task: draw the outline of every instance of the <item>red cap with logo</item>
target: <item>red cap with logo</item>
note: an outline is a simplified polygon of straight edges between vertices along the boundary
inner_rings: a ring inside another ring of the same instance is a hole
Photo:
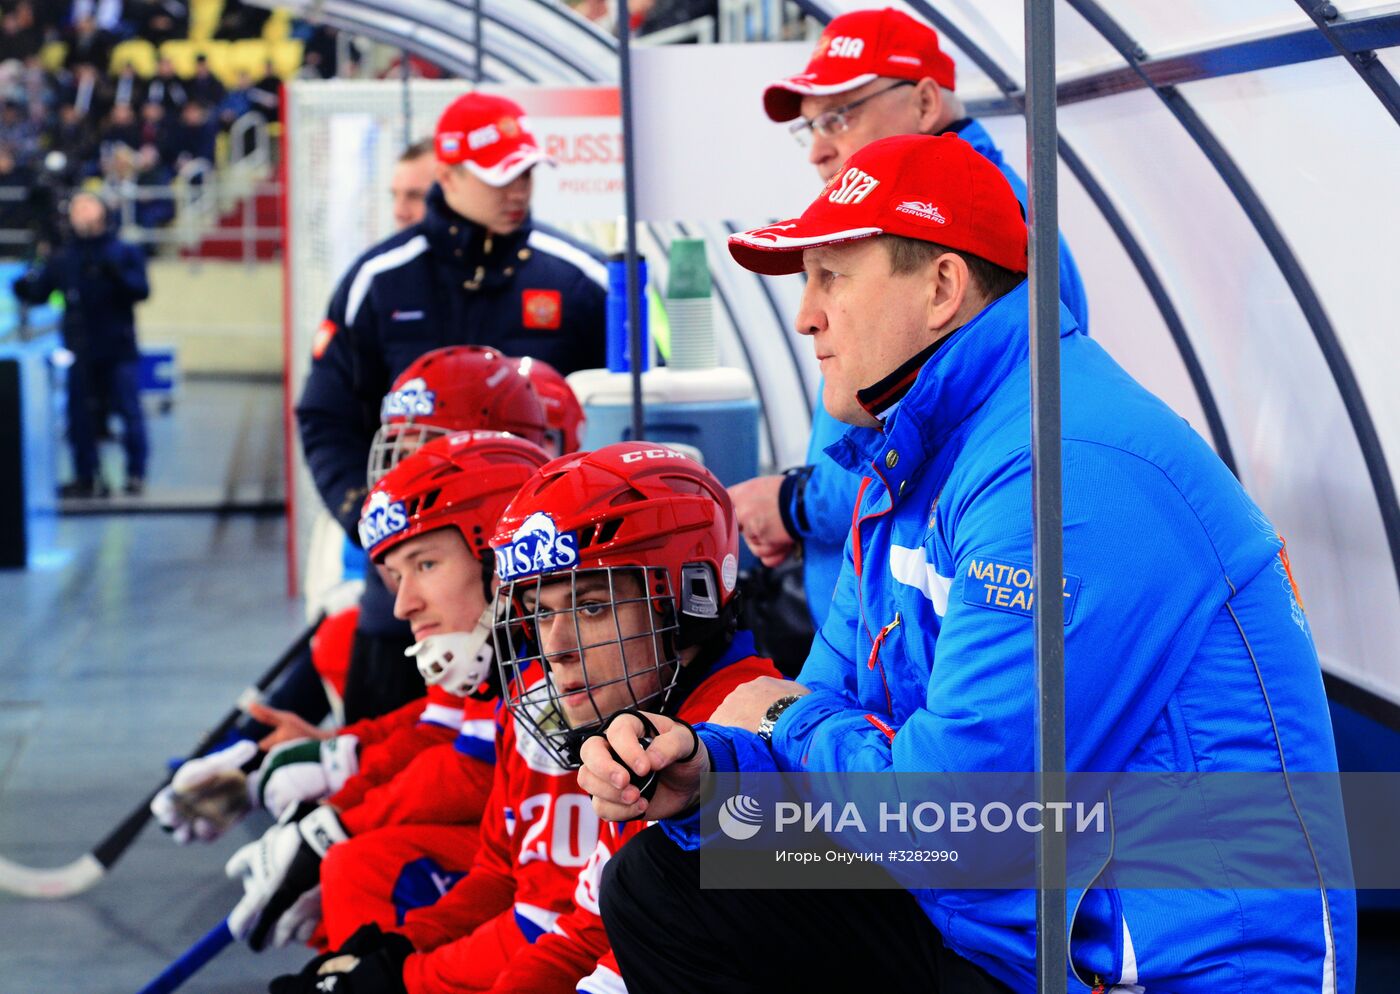
[[[904,135],[875,141],[853,154],[800,217],[733,235],[729,240],[730,253],[742,267],[768,276],[802,272],[803,250],[889,234],[930,242],[972,254],[1014,272],[1028,271],[1027,230],[1016,194],[1000,170],[957,135]]]
[[[438,161],[451,165],[463,165],[486,184],[496,187],[504,187],[526,170],[541,162],[553,164],[553,160],[541,150],[529,129],[521,106],[505,98],[481,93],[469,93],[455,100],[439,118],[435,134],[435,150]]]
[[[804,72],[769,84],[764,93],[764,109],[773,121],[782,122],[798,118],[802,97],[848,92],[881,77],[915,80],[931,77],[942,88],[952,90],[955,84],[954,60],[940,49],[938,36],[931,27],[894,8],[855,11],[833,19],[822,33]]]

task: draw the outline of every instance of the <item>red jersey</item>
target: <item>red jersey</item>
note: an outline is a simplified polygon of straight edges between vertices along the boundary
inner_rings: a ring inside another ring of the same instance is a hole
[[[429,687],[427,697],[410,703],[382,717],[354,723],[344,729],[342,733],[360,736],[361,749],[359,771],[327,801],[343,813],[365,803],[371,791],[391,783],[423,754],[437,747],[444,747],[458,754],[458,764],[464,759],[487,763],[494,763],[493,702],[459,697],[436,687]],[[390,824],[426,820],[416,817],[396,817],[378,824]],[[408,783],[422,781],[419,777],[398,786],[400,792],[413,790]],[[366,828],[377,826],[366,821]],[[443,823],[439,818],[426,819]]]
[[[462,937],[515,903],[516,922],[532,943],[510,957],[491,991],[536,994],[573,992],[576,984],[611,954],[598,910],[597,893],[604,865],[625,840],[646,826],[642,823],[603,823],[594,815],[590,798],[578,789],[575,771],[548,776],[529,767],[536,754],[555,766],[526,730],[515,734],[513,721],[505,727],[512,751],[502,751],[492,796],[482,825],[481,846],[470,874],[434,906],[409,913],[403,929],[419,951],[405,962],[404,979],[409,994],[445,994],[459,989],[453,981],[468,965],[455,962],[468,944]],[[678,717],[693,724],[708,719],[733,689],[760,676],[781,677],[770,661],[753,655],[752,635],[740,631],[721,660],[679,706]],[[532,792],[547,786],[555,789],[546,797]],[[522,737],[534,747],[519,750]]]

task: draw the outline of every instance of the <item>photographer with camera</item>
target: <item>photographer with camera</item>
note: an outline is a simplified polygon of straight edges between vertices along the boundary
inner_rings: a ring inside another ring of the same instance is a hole
[[[139,248],[120,241],[109,227],[107,208],[97,196],[85,193],[74,196],[69,204],[70,239],[13,284],[15,297],[32,304],[44,303],[56,289],[64,295],[63,339],[73,358],[67,381],[68,435],[73,454],[74,479],[60,488],[60,497],[105,497],[109,491],[99,471],[93,399],[104,393],[122,420],[126,465],[125,494],[138,495],[143,491],[148,449],[146,430],[138,393],[139,354],[136,343],[134,305],[149,295],[145,256]]]

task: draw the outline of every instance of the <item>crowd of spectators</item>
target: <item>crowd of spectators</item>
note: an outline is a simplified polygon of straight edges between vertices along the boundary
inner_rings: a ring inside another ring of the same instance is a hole
[[[45,240],[43,228],[53,211],[53,191],[104,186],[112,200],[135,199],[135,222],[144,226],[166,225],[174,216],[173,202],[129,197],[134,187],[168,185],[192,160],[214,160],[217,136],[248,112],[275,122],[279,111],[281,79],[269,59],[259,79],[243,70],[227,83],[216,76],[204,55],[199,56],[192,74],[182,76],[169,58],[160,58],[153,76],[145,79],[128,60],[113,64],[113,53],[120,42],[138,37],[155,45],[189,36],[190,18],[186,0],[0,0],[0,232],[0,254],[26,254],[34,239]],[[213,38],[227,41],[260,37],[270,12],[233,0],[225,0]],[[335,41],[327,31],[305,27],[302,34],[307,54],[303,74],[332,75]],[[57,41],[65,47],[61,67],[44,58],[45,46]]]

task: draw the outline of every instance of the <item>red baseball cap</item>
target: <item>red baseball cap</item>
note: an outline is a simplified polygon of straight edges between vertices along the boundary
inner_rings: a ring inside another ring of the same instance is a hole
[[[555,163],[538,146],[528,127],[524,112],[520,106],[506,98],[480,93],[470,93],[456,99],[439,118],[435,134],[435,150],[438,161],[453,165],[462,164],[485,183],[495,187],[505,186],[526,170],[541,162]]]
[[[766,275],[786,275],[803,271],[803,250],[889,234],[932,242],[969,253],[1016,272],[1028,271],[1027,231],[1018,199],[1002,172],[959,136],[901,135],[875,141],[853,154],[800,217],[733,235],[729,240],[730,253],[743,268]]]
[[[833,19],[824,30],[803,73],[770,83],[764,91],[764,108],[770,118],[778,123],[798,118],[803,96],[835,94],[855,89],[879,77],[919,80],[929,76],[948,91],[955,88],[954,60],[940,49],[938,35],[931,27],[894,8],[855,11]]]

